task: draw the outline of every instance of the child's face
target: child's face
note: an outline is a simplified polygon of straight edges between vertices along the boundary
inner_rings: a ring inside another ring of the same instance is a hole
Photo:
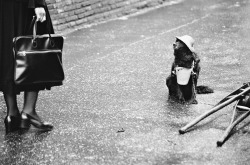
[[[185,47],[185,44],[178,40],[177,39],[173,45],[173,49],[176,50],[181,49],[179,48]]]

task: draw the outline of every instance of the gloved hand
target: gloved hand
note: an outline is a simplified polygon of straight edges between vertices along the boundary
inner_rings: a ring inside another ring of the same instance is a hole
[[[46,13],[43,7],[37,7],[36,9],[35,7],[35,12],[37,19],[37,21],[43,22],[46,21]]]

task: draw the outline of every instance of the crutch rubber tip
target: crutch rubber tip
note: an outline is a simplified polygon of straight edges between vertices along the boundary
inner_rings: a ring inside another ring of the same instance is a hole
[[[223,142],[221,141],[217,141],[217,147],[221,147],[223,144]]]
[[[179,132],[179,134],[184,134],[186,132],[180,129]]]

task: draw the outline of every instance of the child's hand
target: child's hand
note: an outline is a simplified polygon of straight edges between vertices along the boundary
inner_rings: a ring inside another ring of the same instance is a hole
[[[171,74],[172,77],[175,77],[176,76],[176,72],[174,71],[172,71]]]
[[[193,70],[192,73],[191,73],[194,79],[197,79],[197,75]]]

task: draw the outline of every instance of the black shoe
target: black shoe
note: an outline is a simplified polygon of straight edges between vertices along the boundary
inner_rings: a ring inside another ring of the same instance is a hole
[[[16,131],[20,129],[21,120],[21,116],[6,116],[5,120],[4,120],[6,132],[7,135],[8,133]]]
[[[43,131],[51,131],[53,129],[53,125],[50,125],[52,124],[46,122],[42,122],[40,118],[36,119],[38,118],[35,118],[28,114],[24,113],[22,113],[21,116],[21,128],[25,129],[29,129],[31,125],[32,125],[37,128],[42,130]]]

